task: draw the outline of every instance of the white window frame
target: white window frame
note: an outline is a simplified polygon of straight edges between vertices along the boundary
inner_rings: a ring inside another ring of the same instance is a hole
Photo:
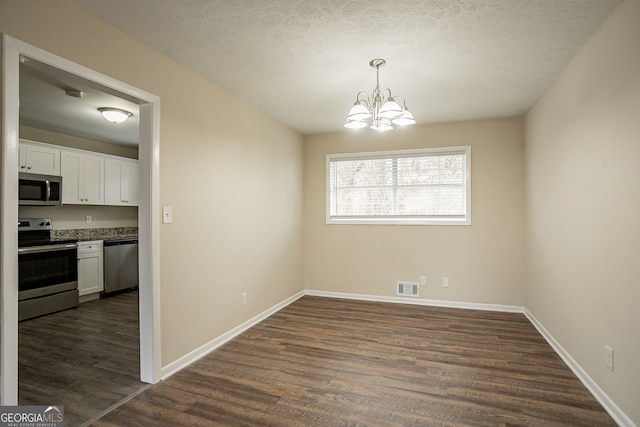
[[[419,149],[384,151],[352,153],[330,154],[326,155],[326,224],[367,224],[390,225],[471,225],[471,146],[455,146],[453,147],[446,147]],[[464,153],[466,162],[466,183],[465,213],[464,217],[451,218],[443,217],[388,216],[382,217],[369,216],[339,217],[332,217],[330,210],[331,196],[330,187],[330,163],[335,160],[349,160],[420,156],[429,155],[439,156],[452,154],[459,155]]]

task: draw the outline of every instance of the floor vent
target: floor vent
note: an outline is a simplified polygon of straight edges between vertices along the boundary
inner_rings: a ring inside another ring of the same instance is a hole
[[[415,282],[406,282],[398,281],[397,284],[397,295],[406,296],[410,296],[417,297],[419,294],[419,283]]]

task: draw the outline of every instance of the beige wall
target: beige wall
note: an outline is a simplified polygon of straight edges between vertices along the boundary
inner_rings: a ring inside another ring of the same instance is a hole
[[[640,1],[626,0],[583,48],[526,117],[527,227],[527,269],[526,306],[532,313],[613,400],[640,426],[640,312],[637,307],[640,300],[640,166]],[[609,371],[604,364],[605,344],[615,350],[615,372]]]
[[[112,206],[86,205],[64,205],[57,207],[42,207],[20,206],[18,210],[19,218],[51,218],[54,230],[73,229],[103,228],[116,227],[134,227],[138,226],[138,207]],[[92,217],[92,222],[87,225],[85,217],[88,215]]]
[[[161,226],[160,243],[162,362],[164,366],[252,317],[302,290],[302,190],[303,148],[301,135],[273,121],[262,113],[199,76],[172,62],[158,53],[74,7],[72,0],[3,0],[0,4],[0,31],[26,42],[161,97],[160,148],[160,204],[173,207],[173,224]],[[248,291],[249,305],[242,307],[240,294]]]
[[[306,289],[395,297],[396,280],[418,281],[420,275],[427,275],[428,286],[420,291],[421,298],[492,304],[524,305],[524,223],[523,124],[520,118],[415,126],[381,134],[368,130],[305,137],[305,285]],[[472,226],[339,225],[325,225],[325,155],[336,153],[453,146],[471,145],[472,179]],[[450,288],[441,288],[441,276],[449,276]]]

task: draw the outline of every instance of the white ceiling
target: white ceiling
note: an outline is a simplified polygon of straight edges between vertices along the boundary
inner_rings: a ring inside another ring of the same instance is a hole
[[[523,115],[542,94],[556,76],[618,5],[621,0],[74,0],[78,6],[261,109],[278,121],[305,134],[343,130],[345,116],[359,91],[371,92],[375,84],[375,70],[368,66],[372,58],[385,58],[388,64],[380,70],[381,89],[390,88],[395,95],[402,95],[419,123],[428,123]]]

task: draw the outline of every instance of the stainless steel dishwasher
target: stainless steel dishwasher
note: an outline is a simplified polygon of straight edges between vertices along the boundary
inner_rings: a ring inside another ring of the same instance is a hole
[[[104,241],[104,293],[107,294],[125,289],[137,287],[139,283],[138,266],[138,237],[130,237],[107,240]]]

